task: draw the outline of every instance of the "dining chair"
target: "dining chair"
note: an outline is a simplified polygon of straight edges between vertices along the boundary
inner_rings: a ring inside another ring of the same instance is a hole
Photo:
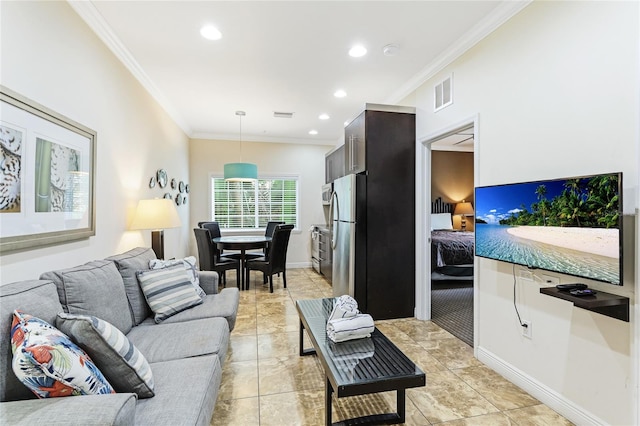
[[[203,221],[198,223],[198,228],[204,228],[209,229],[212,239],[214,238],[221,237],[221,233],[220,228],[218,222],[212,221]],[[220,260],[222,255],[231,258],[236,258],[228,255],[223,255],[223,251],[214,244],[214,251],[216,255],[216,260]]]
[[[206,228],[194,228],[194,232],[197,244],[200,270],[215,271],[222,276],[222,282],[224,287],[226,287],[226,271],[232,269],[236,269],[236,280],[239,287],[240,283],[240,262],[236,259],[216,256],[216,246],[213,242],[210,230]]]
[[[262,271],[264,276],[264,284],[269,278],[270,292],[273,293],[273,275],[277,273],[282,273],[284,288],[286,288],[286,257],[291,231],[295,226],[282,224],[276,226],[273,234],[270,246],[269,255],[261,258],[250,260],[246,262],[247,277],[252,269]]]
[[[265,232],[265,236],[268,237],[273,237],[273,234],[277,225],[281,225],[286,223],[283,221],[268,221],[266,227]],[[267,245],[263,250],[265,258],[266,257],[267,257],[269,253],[269,245]]]

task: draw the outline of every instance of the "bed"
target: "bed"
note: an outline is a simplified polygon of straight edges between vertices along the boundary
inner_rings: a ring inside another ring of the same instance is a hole
[[[431,263],[432,279],[468,279],[473,276],[474,240],[474,233],[458,231],[453,229],[451,213],[453,209],[453,204],[442,202],[440,197],[432,203],[431,228]]]

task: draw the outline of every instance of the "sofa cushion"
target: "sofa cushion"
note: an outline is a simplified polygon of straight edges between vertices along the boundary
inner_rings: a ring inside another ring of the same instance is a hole
[[[106,395],[89,395],[66,398],[35,399],[9,402],[4,402],[0,410],[0,425],[31,426],[40,424],[65,426],[80,425],[97,425],[130,426],[135,424],[136,415],[136,396],[131,393],[115,394]]]
[[[209,318],[177,323],[168,323],[141,325],[133,328],[127,335],[129,339],[144,355],[154,370],[154,378],[157,386],[157,372],[152,365],[156,362],[213,354],[217,354],[223,365],[229,342],[228,322],[222,318]]]
[[[139,271],[137,275],[139,282],[148,304],[155,315],[153,320],[158,323],[180,312],[202,303],[202,299],[196,292],[189,278],[187,273],[182,265],[178,265],[171,267],[155,270],[143,271]]]
[[[22,400],[32,398],[36,398],[34,394],[18,380],[12,369],[12,357],[10,333],[13,320],[13,311],[17,309],[27,312],[51,324],[55,323],[56,315],[63,310],[58,298],[56,287],[51,281],[37,280],[24,281],[7,284],[0,287],[0,401]]]
[[[204,271],[200,270],[202,271],[198,271],[198,275],[199,281],[200,286],[206,294],[217,294],[219,289],[218,290],[219,277],[218,273],[214,271]]]
[[[209,355],[155,363],[150,364],[156,373],[156,397],[138,401],[136,416],[139,423],[147,425],[177,425],[210,426],[221,381],[222,369],[218,359],[215,355]]]
[[[66,335],[48,323],[40,319],[16,310],[11,330],[11,337],[13,357],[13,371],[22,383],[34,392],[39,398],[58,397],[77,395],[92,395],[116,393],[109,383],[85,352],[71,341]]]
[[[137,271],[150,270],[149,262],[157,257],[151,248],[139,247],[117,255],[108,257],[106,259],[114,262],[122,277],[134,322],[135,326],[139,324],[148,317],[153,314],[147,303],[137,278]]]
[[[177,259],[165,260],[155,259],[150,261],[149,265],[151,269],[160,269],[178,265],[182,265],[185,269],[193,286],[200,297],[204,297],[206,293],[204,291],[200,286],[198,272],[196,268],[196,259],[194,256],[190,256],[183,259]]]
[[[103,319],[112,324],[125,334],[132,328],[133,322],[122,278],[113,262],[105,260],[98,260],[68,269],[47,272],[42,275],[40,279],[51,279],[57,286],[59,298],[65,312],[73,314],[90,315]]]
[[[135,346],[117,328],[105,321],[92,316],[78,315],[59,313],[56,322],[56,326],[87,352],[97,366],[109,381],[117,392],[134,392],[141,398],[148,398],[154,396],[154,383],[152,371],[147,361]]]
[[[204,318],[221,317],[227,320],[229,326],[229,330],[232,331],[235,325],[239,301],[239,292],[237,288],[225,288],[220,293],[204,296],[202,304],[183,311],[163,321],[165,323],[181,322]],[[149,318],[142,324],[150,324],[154,323],[153,318]]]

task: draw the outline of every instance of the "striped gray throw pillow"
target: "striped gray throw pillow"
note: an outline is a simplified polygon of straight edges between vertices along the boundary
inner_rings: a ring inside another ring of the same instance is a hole
[[[56,326],[87,352],[90,357],[117,392],[135,392],[139,398],[148,398],[154,396],[154,382],[152,372],[149,364],[143,355],[120,330],[108,322],[92,316],[71,314],[60,312],[56,319]]]
[[[137,272],[137,277],[148,304],[155,315],[154,319],[157,324],[165,319],[189,308],[203,303],[202,299],[196,292],[185,269],[181,264],[177,266],[154,270],[141,271]]]

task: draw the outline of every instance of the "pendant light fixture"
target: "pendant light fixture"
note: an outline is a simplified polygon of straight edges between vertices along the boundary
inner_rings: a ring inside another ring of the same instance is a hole
[[[240,162],[236,163],[228,163],[224,165],[224,177],[226,181],[236,181],[240,182],[257,180],[257,165],[252,163],[246,163],[242,162],[242,117],[247,114],[243,111],[236,111],[235,115],[239,116],[240,122]]]

